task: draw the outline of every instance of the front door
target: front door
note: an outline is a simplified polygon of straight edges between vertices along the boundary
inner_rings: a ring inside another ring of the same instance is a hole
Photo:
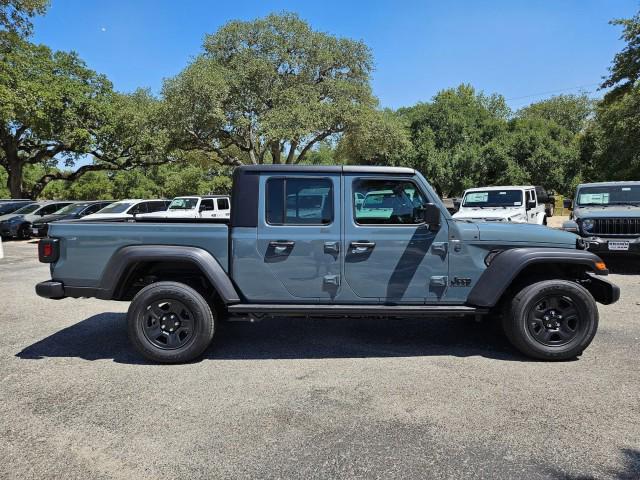
[[[293,176],[276,175],[261,178],[261,198],[265,200],[261,210],[264,214],[259,217],[257,247],[264,264],[271,270],[272,278],[263,280],[281,282],[292,297],[308,299],[329,300],[336,296],[340,288],[341,248],[340,250],[341,218],[335,205],[340,205],[340,175],[301,174]]]
[[[440,229],[434,232],[423,222],[422,207],[431,200],[413,179],[396,177],[361,177],[355,176],[344,176],[344,246],[345,254],[344,267],[346,284],[358,297],[392,303],[413,303],[436,302],[444,295],[448,284],[448,258],[447,225],[442,217]]]

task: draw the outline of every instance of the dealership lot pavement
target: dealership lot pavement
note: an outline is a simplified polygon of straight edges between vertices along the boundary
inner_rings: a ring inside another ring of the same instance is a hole
[[[640,479],[640,295],[640,260],[614,263],[618,273],[610,278],[623,288],[621,302],[601,309],[601,326],[593,344],[577,362],[537,363],[521,357],[486,325],[466,320],[274,320],[255,324],[224,324],[203,360],[189,365],[161,366],[145,363],[128,345],[125,329],[126,304],[92,299],[49,301],[35,296],[33,284],[48,278],[48,268],[37,262],[34,242],[6,242],[0,266],[0,478],[533,478],[582,479],[595,478]]]

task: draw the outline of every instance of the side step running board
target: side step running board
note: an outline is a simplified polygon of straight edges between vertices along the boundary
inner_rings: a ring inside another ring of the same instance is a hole
[[[308,316],[336,315],[353,316],[410,316],[433,317],[475,315],[483,315],[488,313],[488,309],[457,305],[359,305],[355,304],[347,305],[299,304],[236,304],[227,306],[229,314],[256,314],[279,315]]]

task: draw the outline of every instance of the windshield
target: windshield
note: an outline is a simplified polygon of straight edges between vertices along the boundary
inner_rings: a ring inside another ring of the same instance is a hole
[[[485,191],[478,191],[468,192],[464,197],[462,205],[464,207],[496,207],[521,206],[523,201],[522,190],[489,190]]]
[[[41,208],[41,205],[35,204],[31,204],[14,211],[13,213],[18,214],[27,214],[32,213]]]
[[[5,204],[0,204],[0,214],[5,214],[13,212],[19,209],[20,208],[24,208],[24,206],[29,205],[23,203],[19,204],[13,203],[7,203]]]
[[[134,202],[116,202],[100,210],[95,213],[106,214],[121,213],[125,212],[128,208],[134,204]]]
[[[61,209],[53,213],[56,215],[62,215],[79,213],[85,208],[89,205],[85,203],[86,204],[71,204],[66,206]]]
[[[168,208],[170,210],[188,210],[193,209],[196,207],[198,200],[197,198],[177,198],[173,200]]]
[[[577,203],[579,206],[598,205],[606,205],[629,204],[633,205],[640,204],[640,185],[617,185],[611,186],[584,187],[579,190],[577,197]]]

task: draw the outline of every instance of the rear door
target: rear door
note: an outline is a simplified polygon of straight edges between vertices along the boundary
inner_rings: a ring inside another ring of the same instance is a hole
[[[421,208],[432,200],[412,177],[361,177],[354,175],[344,175],[344,256],[345,288],[350,288],[356,296],[382,302],[413,303],[436,302],[445,294],[448,282],[448,261],[447,224],[443,216],[439,231],[431,231],[423,222]]]
[[[207,199],[202,199],[200,203],[199,210],[199,214],[201,218],[212,218],[216,216],[215,208],[214,199],[209,198]]]
[[[341,227],[339,211],[334,205],[340,205],[340,174],[325,174],[310,173],[283,176],[277,175],[261,177],[260,184],[261,200],[257,240],[258,253],[273,274],[273,279],[281,283],[292,296],[304,299],[328,300],[336,296],[340,288],[340,243]]]

